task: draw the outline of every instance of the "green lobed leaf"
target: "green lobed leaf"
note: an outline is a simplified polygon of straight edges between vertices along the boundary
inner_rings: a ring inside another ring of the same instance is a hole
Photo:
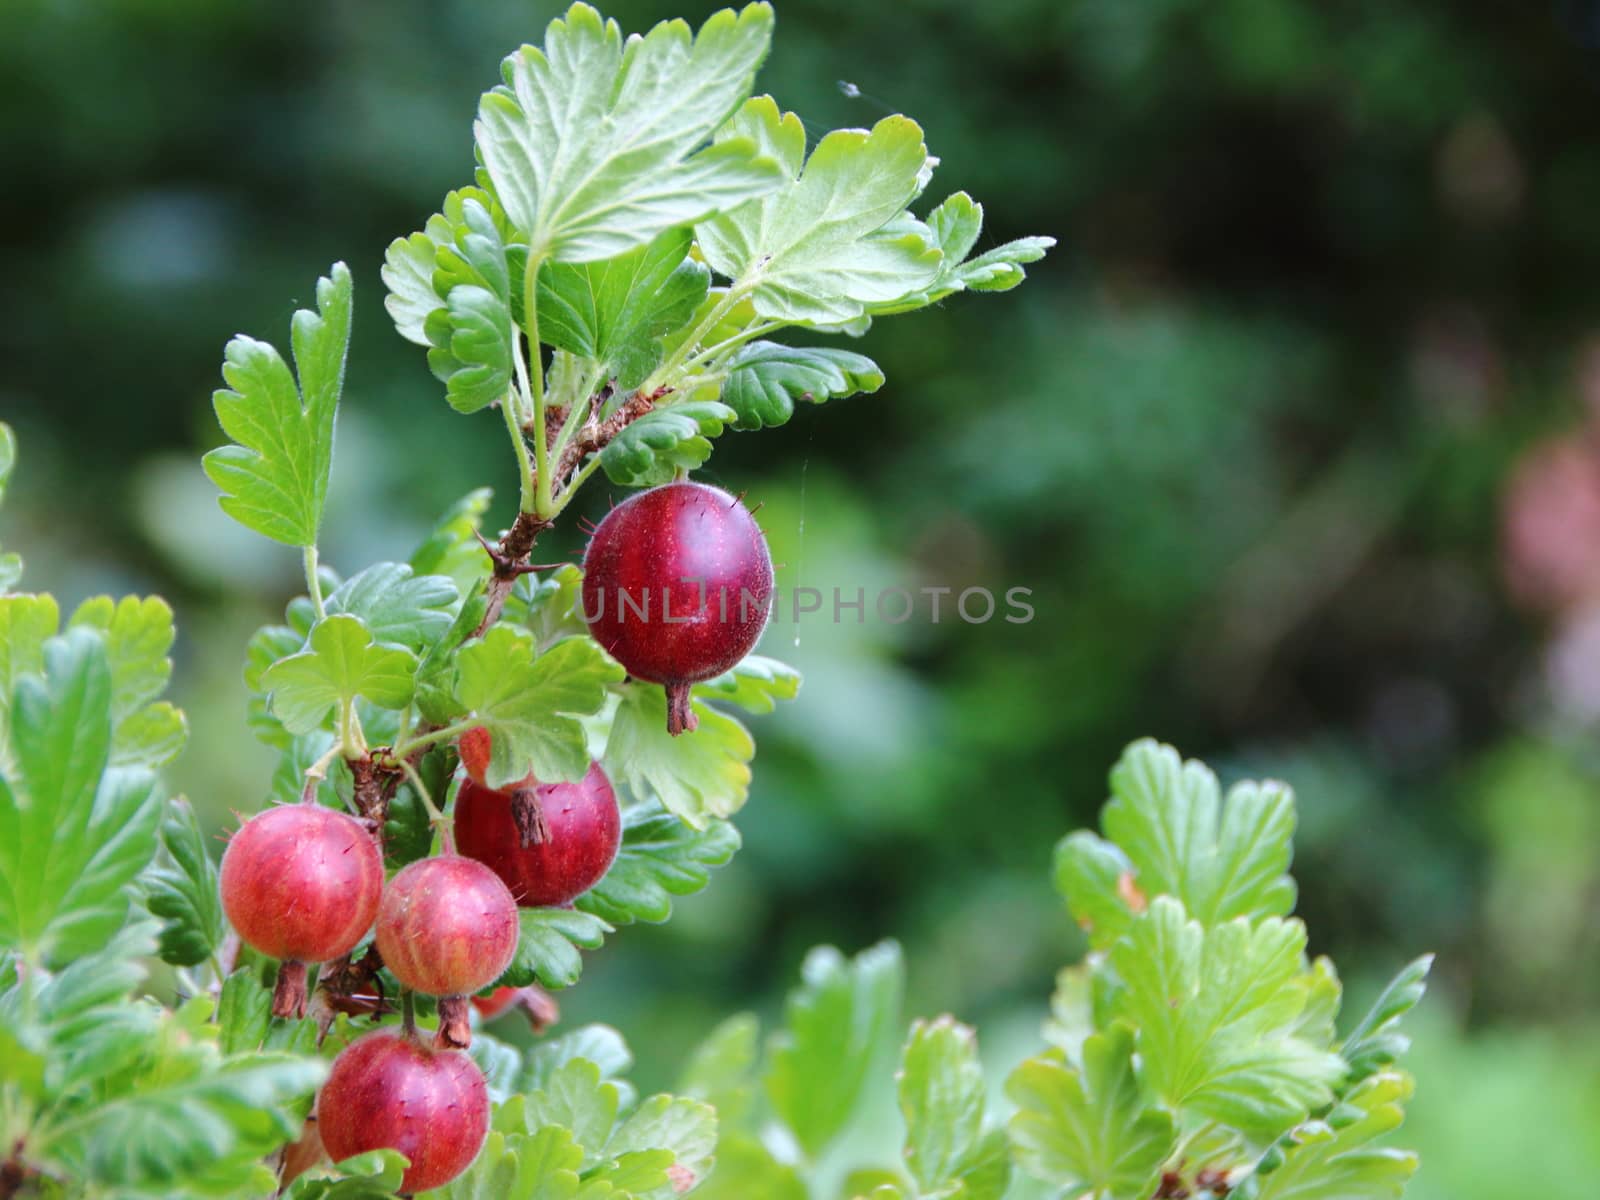
[[[386,1200],[398,1191],[408,1162],[405,1156],[394,1150],[384,1149],[353,1156],[334,1165],[337,1176],[301,1175],[281,1194],[288,1200]]]
[[[601,464],[608,477],[620,486],[635,487],[651,486],[672,480],[681,472],[699,468],[711,455],[711,443],[737,415],[732,408],[716,400],[679,400],[653,409],[624,427],[601,451]]]
[[[594,362],[602,379],[613,379],[618,392],[631,392],[641,384],[663,357],[661,338],[688,323],[706,297],[710,279],[710,269],[689,257],[693,230],[686,226],[666,230],[648,245],[604,262],[546,264],[540,275],[538,298],[541,337],[548,344]]]
[[[114,728],[111,760],[114,765],[131,764],[155,767],[163,765],[179,754],[188,736],[183,713],[159,699],[170,679],[171,665],[168,655],[175,637],[172,610],[160,597],[125,597],[117,603],[104,596],[84,601],[72,616],[68,627],[90,627],[102,632],[112,673],[113,692],[112,713]]]
[[[1347,1067],[1338,1055],[1304,1038],[1301,1027],[1310,995],[1303,983],[1305,931],[1301,922],[1267,917],[1252,923],[1239,917],[1209,929],[1187,918],[1180,901],[1160,895],[1111,952],[1110,962],[1126,987],[1118,996],[1118,1012],[1138,1028],[1138,1046],[1146,1079],[1154,1093],[1175,1110],[1187,1110],[1238,1129],[1253,1138],[1268,1142],[1330,1100]]]
[[[610,1082],[618,1088],[624,1106],[632,1103],[631,1086],[621,1077],[633,1067],[633,1056],[621,1034],[609,1025],[591,1024],[570,1029],[563,1033],[541,1039],[526,1051],[524,1071],[518,1091],[529,1092],[543,1088],[554,1073],[575,1059],[583,1059],[595,1065],[602,1080]]]
[[[240,334],[227,344],[223,374],[229,386],[215,393],[214,404],[220,425],[233,444],[210,451],[202,461],[207,474],[221,491],[221,508],[247,528],[288,545],[309,546],[315,543],[325,504],[333,448],[334,420],[340,396],[350,329],[352,280],[347,266],[338,262],[317,286],[318,312],[297,310],[291,324],[292,351],[299,374],[299,386],[286,363],[271,345]]]
[[[8,485],[16,464],[17,454],[17,445],[13,429],[6,423],[0,420],[0,505],[3,505]],[[17,585],[23,575],[23,562],[16,553],[2,553],[0,557],[0,594],[9,591]]]
[[[943,259],[925,226],[892,225],[924,185],[928,155],[920,126],[904,116],[885,117],[871,130],[837,130],[822,138],[802,167],[805,131],[793,114],[782,114],[769,96],[751,98],[718,134],[719,139],[759,144],[782,163],[787,179],[782,189],[700,223],[695,230],[702,253],[713,268],[749,292],[756,315],[771,320],[818,324],[849,322],[867,314],[871,305],[888,303],[923,290],[935,279]]]
[[[1005,1091],[1018,1109],[1008,1127],[1021,1169],[1071,1194],[1087,1193],[1113,1200],[1145,1200],[1152,1195],[1160,1167],[1176,1144],[1172,1117],[1143,1099],[1133,1063],[1133,1034],[1120,1022],[1084,1042],[1082,1069],[1071,1066],[1057,1050],[1025,1061],[1010,1076]]]
[[[736,412],[735,429],[752,430],[785,424],[792,417],[796,401],[817,403],[880,389],[885,375],[870,358],[850,351],[825,347],[796,347],[758,340],[740,348],[727,363],[728,374],[719,399]]]
[[[669,1200],[694,1186],[710,1172],[717,1143],[717,1115],[709,1105],[693,1099],[659,1094],[643,1100],[613,1132],[603,1151],[608,1158],[637,1169],[642,1160],[654,1159],[654,1169],[626,1182],[621,1171],[613,1174],[614,1179],[640,1200]]]
[[[109,767],[113,729],[114,676],[102,632],[79,626],[43,643],[42,674],[22,675],[11,690],[9,771],[0,780],[0,944],[54,965],[103,946],[125,921],[128,904],[126,886],[154,856],[162,801],[153,775],[141,767]],[[73,837],[56,836],[59,829],[74,830]]]
[[[492,498],[491,489],[479,487],[449,507],[410,558],[410,565],[416,576],[435,575],[449,577],[455,584],[459,595],[469,592],[474,584],[488,573],[491,563],[475,536],[481,528]]]
[[[925,290],[871,309],[876,314],[904,312],[934,304],[959,291],[1006,291],[1020,284],[1027,276],[1023,266],[1040,260],[1055,243],[1054,237],[1026,237],[998,246],[975,257],[967,257],[977,241],[983,222],[983,207],[964,192],[956,192],[928,214],[925,224],[943,255],[938,273]]]
[[[466,1172],[449,1183],[427,1194],[440,1200],[571,1200],[578,1197],[582,1186],[577,1170],[582,1151],[572,1143],[569,1131],[551,1124],[530,1135],[491,1131],[478,1155]]]
[[[308,1097],[325,1075],[326,1065],[315,1058],[270,1054],[220,1060],[204,1042],[171,1047],[123,1092],[90,1107],[47,1139],[41,1153],[75,1179],[98,1182],[108,1191],[210,1179],[236,1184],[254,1177],[255,1160],[297,1134],[299,1123],[289,1106]]]
[[[58,632],[60,617],[57,601],[49,595],[0,595],[0,773],[4,773],[10,765],[9,741],[10,713],[13,688],[18,678],[42,670],[45,643]]]
[[[892,1048],[904,990],[904,970],[899,946],[886,940],[848,960],[831,946],[813,948],[802,967],[802,984],[786,998],[784,1028],[771,1039],[765,1087],[774,1110],[809,1156],[816,1158],[849,1123],[870,1079]]]
[[[590,913],[560,908],[527,908],[520,911],[520,937],[516,953],[510,965],[497,982],[497,986],[525,986],[536,982],[557,989],[570,986],[577,981],[582,969],[580,949],[596,950],[613,928],[606,921]]]
[[[436,245],[431,289],[444,303],[426,316],[422,329],[430,344],[428,359],[433,374],[447,385],[447,400],[461,413],[476,412],[506,397],[512,382],[515,339],[519,336],[513,318],[514,279],[503,232],[485,198],[461,193],[460,222],[454,225],[451,241]]]
[[[503,85],[483,95],[475,132],[483,173],[537,261],[588,262],[612,258],[653,241],[660,233],[769,190],[782,178],[775,163],[758,155],[759,146],[743,138],[705,143],[747,93],[770,42],[773,10],[764,3],[712,15],[693,38],[686,22],[670,20],[624,43],[619,27],[585,4],[576,4],[548,27],[543,49],[525,46],[503,61]]]
[[[1407,965],[1390,981],[1342,1044],[1341,1053],[1350,1066],[1349,1084],[1354,1084],[1396,1061],[1409,1048],[1410,1039],[1399,1027],[1400,1021],[1422,1000],[1433,961],[1432,954],[1422,956]]]
[[[692,735],[674,739],[666,730],[666,702],[660,685],[632,682],[621,689],[622,699],[614,715],[603,759],[606,771],[641,796],[655,796],[670,813],[697,830],[707,828],[713,819],[730,817],[745,803],[750,783],[754,741],[741,723],[696,699],[693,704],[699,725]]]
[[[904,1156],[912,1176],[923,1194],[951,1191],[967,1200],[999,1200],[1009,1182],[1009,1164],[1003,1134],[998,1141],[984,1134],[986,1087],[973,1030],[945,1016],[932,1021],[915,1021],[902,1052],[898,1083],[899,1106],[907,1128]]]
[[[323,620],[313,629],[306,649],[274,663],[261,677],[261,684],[272,693],[272,711],[292,734],[305,734],[320,727],[332,711],[352,704],[360,696],[383,708],[399,711],[411,702],[418,662],[410,650],[375,644],[371,632],[359,618],[342,613]]]
[[[1410,1077],[1400,1072],[1379,1072],[1358,1084],[1326,1121],[1312,1121],[1294,1131],[1276,1168],[1261,1176],[1255,1200],[1397,1200],[1419,1164],[1416,1153],[1372,1144],[1403,1123],[1405,1105],[1414,1091]]]
[[[1112,798],[1102,811],[1102,827],[1113,849],[1087,833],[1074,834],[1057,851],[1056,884],[1081,921],[1089,922],[1092,944],[1099,949],[1117,940],[1141,905],[1157,895],[1175,896],[1195,919],[1210,927],[1235,917],[1282,916],[1292,910],[1296,888],[1288,875],[1295,819],[1292,792],[1280,783],[1243,783],[1232,788],[1223,802],[1215,775],[1200,762],[1184,762],[1172,748],[1147,739],[1130,745],[1111,774]],[[1133,877],[1125,882],[1112,872],[1124,858]]]
[[[164,922],[158,951],[163,960],[177,966],[194,966],[208,959],[222,943],[226,928],[220,901],[217,869],[207,852],[205,838],[191,806],[180,797],[170,801],[159,833],[163,852],[155,866],[144,875],[145,903],[150,912]]]
[[[544,782],[581,780],[590,764],[585,731],[576,718],[595,714],[606,702],[608,685],[621,679],[624,671],[588,638],[567,638],[539,655],[529,631],[499,623],[459,651],[455,698],[492,733],[492,747],[487,779],[491,786],[503,786],[533,773]]]
[[[747,1134],[738,1134],[731,1137],[724,1136],[718,1144],[716,1163],[708,1178],[693,1193],[697,1200],[749,1200],[758,1196],[762,1200],[808,1200],[809,1192],[794,1166],[780,1163],[760,1140]]]
[[[618,856],[601,881],[574,902],[579,909],[595,914],[617,927],[639,921],[661,923],[671,916],[673,897],[691,895],[703,889],[709,882],[711,868],[727,864],[740,847],[739,833],[729,821],[715,820],[699,831],[653,805],[634,807],[625,814],[623,837]]]
[[[359,618],[378,644],[401,647],[420,655],[450,629],[461,597],[454,580],[442,575],[417,574],[409,563],[379,562],[341,583],[324,601],[327,615],[345,614]]]
[[[676,1090],[680,1093],[709,1102],[717,1112],[724,1138],[731,1128],[742,1126],[753,1108],[753,1074],[759,1055],[759,1023],[753,1014],[741,1013],[726,1019],[696,1048],[685,1067]]]
[[[422,347],[433,347],[426,328],[429,317],[443,307],[450,288],[461,282],[482,282],[482,278],[464,278],[458,260],[467,260],[482,250],[460,244],[474,231],[466,216],[466,206],[470,201],[489,214],[496,228],[492,240],[504,243],[510,232],[509,222],[492,195],[480,187],[467,187],[447,193],[439,211],[428,218],[423,229],[389,244],[381,274],[388,290],[384,305],[402,337]],[[455,255],[447,270],[440,271],[440,251],[449,246]]]

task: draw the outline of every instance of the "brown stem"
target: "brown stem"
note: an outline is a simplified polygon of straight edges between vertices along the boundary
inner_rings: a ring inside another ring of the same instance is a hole
[[[519,834],[520,842],[523,850],[547,842],[552,835],[536,786],[519,786],[511,792],[511,813]]]
[[[485,612],[472,636],[481,636],[499,617],[506,601],[518,578],[527,572],[527,560],[538,537],[552,523],[531,513],[519,512],[515,521],[496,547],[485,546],[494,566],[487,586]]]
[[[471,1006],[469,998],[463,996],[439,997],[437,1004],[440,1021],[435,1038],[435,1047],[443,1049],[465,1049],[470,1046],[471,1040],[470,1012]]]
[[[636,392],[621,403],[611,416],[602,420],[590,419],[563,452],[554,472],[554,481],[558,484],[567,479],[589,454],[599,452],[626,426],[653,409],[658,401],[673,389],[662,387],[649,392]],[[603,393],[597,399],[596,410],[603,401]]]
[[[305,1016],[307,997],[307,967],[305,963],[286,959],[279,966],[273,998],[271,1012],[274,1017],[297,1019]]]

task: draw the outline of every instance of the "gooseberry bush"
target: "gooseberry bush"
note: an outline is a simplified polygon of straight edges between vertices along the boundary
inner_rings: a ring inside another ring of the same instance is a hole
[[[1383,1144],[1411,1094],[1399,1021],[1421,996],[1428,960],[1406,967],[1361,1020],[1341,1022],[1339,977],[1291,915],[1293,799],[1281,784],[1220,785],[1208,769],[1150,741],[1133,745],[1112,773],[1102,835],[1073,833],[1056,848],[1055,884],[1087,936],[1087,955],[1062,971],[1034,1054],[992,1086],[973,1031],[947,1016],[903,1024],[904,969],[896,945],[811,953],[775,1031],[735,1015],[686,1059],[676,1094],[638,1097],[622,1035],[604,1026],[561,1027],[554,993],[578,983],[585,955],[632,922],[662,922],[736,853],[755,744],[731,708],[762,714],[798,692],[796,671],[752,652],[767,616],[773,564],[743,499],[687,479],[722,433],[784,424],[797,406],[877,390],[884,375],[861,353],[813,342],[968,291],[1009,290],[1051,242],[1028,238],[977,253],[983,209],[963,193],[923,205],[936,162],[905,116],[808,141],[799,119],[750,89],[773,30],[766,4],[629,37],[581,3],[506,61],[478,110],[475,178],[386,254],[387,308],[401,337],[419,345],[453,409],[503,421],[519,499],[511,526],[486,538],[487,490],[469,492],[405,560],[337,574],[318,554],[351,321],[352,273],[336,264],[290,325],[291,358],[246,335],[229,342],[214,408],[229,442],[204,458],[224,510],[250,530],[303,551],[305,594],[248,642],[244,675],[252,730],[278,757],[215,864],[195,813],[160,782],[186,738],[183,714],[165,700],[174,617],[160,598],[90,599],[64,620],[52,596],[22,592],[20,559],[0,559],[0,1197],[434,1196],[532,1200],[860,1197],[905,1200],[1389,1197],[1401,1193],[1416,1160]],[[595,528],[584,565],[534,566],[534,547],[595,472],[634,492]],[[900,1146],[859,1146],[875,1094],[898,1096]],[[522,1050],[488,1028],[514,1013],[544,1035]],[[0,489],[16,461],[14,438],[0,425]],[[146,971],[159,958],[174,983],[152,986]]]

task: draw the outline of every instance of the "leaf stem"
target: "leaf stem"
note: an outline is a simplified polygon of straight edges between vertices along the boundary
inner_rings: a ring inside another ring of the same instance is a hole
[[[598,468],[601,463],[601,456],[596,452],[580,470],[575,473],[571,481],[558,498],[551,514],[552,519],[560,514],[571,500],[577,491]]]
[[[524,496],[522,509],[547,520],[552,510],[552,489],[545,423],[544,373],[537,304],[537,279],[545,255],[530,253],[524,278],[524,322],[527,334],[528,360],[522,367],[522,384],[530,402],[537,470],[532,507]]]
[[[315,616],[318,621],[325,619],[326,615],[319,574],[319,557],[317,545],[314,543],[303,548],[303,564],[309,598],[312,604]]]
[[[708,362],[719,355],[736,348],[747,342],[784,326],[785,322],[778,320],[769,320],[751,326],[737,334],[704,349],[690,358],[685,365],[697,364],[703,360]]]
[[[535,489],[533,469],[515,402],[514,392],[509,392],[500,405],[517,460],[519,473],[519,504],[521,511],[532,511],[535,500]],[[526,379],[526,369],[521,365],[522,357],[519,350],[516,356],[520,371]]]
[[[390,752],[400,759],[408,759],[417,751],[458,736],[477,726],[480,722],[473,720],[466,720],[420,734],[415,737],[396,742]]]
[[[649,391],[659,386],[687,362],[697,349],[701,340],[743,300],[747,286],[741,283],[735,283],[677,348],[651,375],[641,387],[640,391]]]

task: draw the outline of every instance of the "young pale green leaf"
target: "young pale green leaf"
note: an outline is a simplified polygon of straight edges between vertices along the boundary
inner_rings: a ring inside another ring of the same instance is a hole
[[[717,1112],[724,1138],[730,1129],[743,1126],[753,1106],[753,1074],[759,1054],[759,1022],[753,1014],[742,1013],[726,1019],[696,1048],[685,1067],[676,1091],[709,1102]]]
[[[428,535],[412,554],[409,565],[417,576],[435,575],[450,578],[455,584],[459,595],[469,592],[474,584],[489,572],[490,561],[476,538],[493,497],[490,488],[479,488],[467,494],[442,515]]]
[[[696,469],[710,457],[711,443],[737,415],[732,408],[716,400],[680,400],[656,408],[624,427],[601,451],[602,466],[610,480],[621,486],[636,487],[652,486],[672,480],[679,472]]]
[[[521,1114],[527,1130],[531,1132],[550,1126],[557,1126],[569,1131],[574,1142],[581,1150],[581,1170],[588,1171],[606,1159],[605,1149],[614,1129],[620,1108],[620,1094],[614,1084],[604,1079],[597,1065],[576,1057],[551,1073],[544,1086],[523,1096]]]
[[[543,1089],[556,1071],[576,1059],[583,1059],[595,1065],[602,1079],[617,1085],[625,1108],[631,1101],[631,1091],[622,1076],[633,1067],[633,1056],[621,1034],[609,1025],[591,1024],[578,1027],[557,1035],[545,1037],[529,1048],[525,1056],[525,1067],[518,1091],[524,1093]]]
[[[419,710],[426,719],[441,727],[453,723],[468,712],[456,695],[458,652],[474,636],[487,611],[486,586],[485,579],[479,578],[471,584],[449,629],[429,648],[419,664],[416,681],[416,701]]]
[[[182,712],[159,699],[169,680],[172,666],[167,656],[175,638],[172,611],[162,598],[124,597],[119,603],[103,596],[85,601],[76,611],[68,625],[93,628],[102,632],[112,672],[114,730],[111,761],[115,765],[130,764],[154,767],[164,765],[180,752],[188,735]]]
[[[686,324],[707,296],[710,269],[689,257],[693,230],[685,226],[667,230],[648,245],[604,262],[546,264],[540,275],[538,299],[541,338],[547,343],[593,362],[602,379],[612,379],[618,392],[631,392],[643,382],[663,356],[661,338]]]
[[[286,1200],[389,1200],[399,1189],[408,1160],[399,1151],[384,1149],[357,1155],[333,1165],[338,1176],[301,1175],[282,1194]]]
[[[1080,927],[1088,934],[1092,948],[1104,949],[1114,944],[1125,933],[1139,913],[1147,907],[1148,899],[1137,887],[1133,865],[1120,848],[1086,830],[1078,830],[1065,837],[1055,848],[1053,864],[1054,883]]]
[[[724,674],[694,685],[694,694],[705,699],[727,701],[755,715],[773,712],[777,702],[794,700],[801,685],[801,675],[798,670],[778,660],[752,653]]]
[[[900,949],[894,942],[883,942],[848,960],[833,947],[813,948],[802,967],[802,985],[789,994],[785,1008],[785,1028],[771,1039],[765,1087],[775,1111],[793,1133],[802,1148],[814,1158],[848,1125],[868,1083],[892,1048],[904,990],[904,971]]]
[[[838,130],[824,137],[801,168],[805,132],[792,114],[782,114],[769,96],[750,99],[717,135],[733,142],[754,142],[778,157],[788,178],[781,189],[697,225],[698,244],[710,265],[750,295],[756,315],[770,320],[817,324],[847,323],[866,315],[871,305],[889,303],[925,290],[938,274],[943,257],[925,227],[895,221],[923,186],[928,157],[921,129],[905,116],[886,117],[871,130]]]
[[[997,1162],[992,1139],[985,1138],[983,1125],[986,1103],[986,1088],[973,1031],[947,1016],[931,1021],[915,1021],[902,1054],[898,1082],[899,1105],[908,1131],[904,1154],[910,1173],[923,1194],[944,1193],[945,1188],[967,1200],[999,1200],[1009,1180],[1009,1164],[1002,1137]]]
[[[624,1183],[621,1171],[611,1177],[639,1200],[670,1200],[693,1187],[710,1172],[717,1143],[717,1114],[709,1105],[693,1099],[657,1094],[641,1102],[613,1132],[603,1151],[608,1159],[623,1164],[643,1165],[640,1160],[654,1159],[656,1170]]]
[[[582,1186],[577,1169],[582,1157],[581,1149],[573,1143],[569,1132],[558,1125],[548,1125],[531,1135],[491,1131],[476,1159],[464,1174],[442,1187],[427,1193],[438,1200],[577,1200]],[[597,1197],[611,1197],[611,1192],[600,1192]],[[589,1191],[583,1190],[584,1200],[588,1200]]]
[[[1375,1141],[1401,1125],[1413,1088],[1410,1077],[1400,1072],[1383,1072],[1370,1076],[1357,1085],[1326,1120],[1310,1122],[1291,1133],[1281,1163],[1261,1177],[1255,1200],[1397,1200],[1419,1164],[1416,1153],[1373,1145]]]
[[[207,474],[221,491],[222,509],[246,527],[287,545],[313,546],[323,513],[332,458],[335,415],[340,395],[350,328],[352,283],[348,267],[339,262],[317,286],[319,312],[296,311],[291,326],[292,351],[299,374],[299,386],[286,363],[271,345],[240,334],[227,344],[223,374],[229,387],[215,393],[214,404],[220,425],[234,443],[211,451],[202,460]]]
[[[1433,961],[1432,954],[1421,957],[1408,964],[1389,982],[1370,1008],[1342,1044],[1341,1053],[1350,1066],[1349,1084],[1354,1084],[1396,1061],[1409,1048],[1410,1039],[1400,1028],[1400,1021],[1422,1000]]]
[[[221,944],[226,929],[220,903],[217,868],[207,853],[204,835],[188,802],[179,797],[170,802],[160,832],[163,855],[144,878],[146,908],[164,922],[159,951],[164,961],[179,966],[194,966],[208,959]]]
[[[1018,1109],[1008,1127],[1019,1165],[1029,1174],[1054,1184],[1066,1194],[1090,1194],[1110,1200],[1145,1200],[1153,1194],[1159,1169],[1176,1143],[1172,1117],[1143,1099],[1133,1064],[1133,1034],[1120,1022],[1084,1042],[1082,1070],[1072,1066],[1055,1050],[1024,1062],[1011,1074],[1005,1090]]]
[[[713,14],[694,37],[683,21],[662,22],[641,38],[623,40],[619,27],[585,4],[576,4],[548,27],[543,49],[526,46],[503,61],[503,84],[483,96],[475,134],[483,171],[515,226],[523,232],[533,261],[588,262],[613,258],[650,242],[666,229],[689,223],[771,189],[781,181],[780,169],[747,138],[704,143],[743,99],[769,46],[773,10],[765,3]]]
[[[418,662],[415,655],[404,649],[376,644],[368,627],[357,617],[341,614],[328,617],[313,629],[306,649],[277,662],[262,674],[261,684],[272,692],[272,711],[290,732],[301,736],[321,727],[331,711],[352,704],[359,696],[384,709],[399,710],[410,704]]]
[[[24,595],[0,595],[0,773],[4,773],[10,763],[8,737],[12,691],[17,680],[25,675],[36,673],[42,669],[45,643],[58,632],[60,617],[57,601],[49,595]]]
[[[728,375],[719,398],[738,415],[733,427],[747,431],[785,424],[792,417],[796,401],[815,403],[879,390],[885,375],[870,358],[850,351],[824,347],[793,347],[760,340],[740,348],[727,362]]]
[[[1054,237],[1028,237],[1005,243],[971,259],[967,257],[977,240],[983,224],[983,208],[963,191],[951,195],[928,215],[925,225],[943,255],[938,274],[925,290],[871,309],[876,315],[909,311],[935,303],[959,291],[1006,291],[1018,285],[1027,277],[1023,265],[1039,261],[1055,243]]]
[[[8,774],[0,778],[0,882],[0,943],[48,964],[60,963],[104,945],[127,918],[126,886],[153,858],[162,806],[154,775],[139,767],[109,768],[113,729],[114,677],[102,632],[81,626],[44,642],[41,673],[21,676],[12,691]],[[62,828],[74,831],[70,838],[57,836]]]
[[[526,583],[525,610],[520,620],[533,630],[536,639],[541,646],[547,646],[567,637],[587,635],[587,626],[581,615],[581,590],[583,574],[580,567],[569,563],[537,576],[524,576],[520,583]]]
[[[666,730],[666,702],[660,685],[632,682],[622,688],[622,700],[613,717],[603,761],[612,778],[622,780],[637,796],[655,796],[668,811],[695,829],[707,829],[712,819],[729,817],[745,803],[750,783],[754,741],[740,722],[697,700],[693,702],[699,725],[692,736],[673,738]]]
[[[447,385],[447,398],[452,407],[464,413],[476,412],[506,397],[512,381],[514,341],[518,334],[513,317],[514,278],[501,228],[484,200],[470,195],[460,202],[460,220],[449,243],[436,245],[432,288],[444,303],[426,316],[422,330],[431,344],[427,360],[434,375]]]
[[[327,615],[346,614],[360,619],[378,644],[405,648],[420,655],[450,628],[461,597],[454,581],[443,575],[416,574],[408,563],[379,562],[344,581],[327,598],[325,605]]]
[[[0,420],[0,505],[3,505],[9,481],[15,467],[17,456],[17,446],[14,432],[8,424]],[[23,563],[19,555],[7,552],[0,555],[0,594],[9,591],[17,585],[23,575]]]
[[[516,955],[496,986],[525,986],[536,982],[550,988],[565,988],[576,982],[582,970],[580,949],[597,949],[613,929],[608,923],[593,914],[562,908],[533,908],[520,911],[520,937]]]
[[[622,669],[587,638],[568,638],[536,657],[534,640],[528,631],[498,623],[480,639],[463,647],[459,655],[455,696],[492,734],[491,762],[486,774],[490,786],[503,786],[533,773],[544,782],[581,780],[590,764],[584,729],[576,718],[595,714],[607,700],[607,686],[623,678]]]
[[[704,1176],[716,1144],[716,1116],[710,1107],[698,1101],[664,1095],[651,1096],[623,1118],[626,1094],[621,1084],[607,1079],[598,1065],[583,1058],[573,1058],[545,1074],[540,1086],[504,1105],[496,1124],[535,1131],[556,1126],[569,1132],[581,1155],[576,1166],[587,1178],[591,1173],[641,1200],[670,1200],[674,1193],[668,1167],[685,1183]]]
[[[1216,777],[1202,763],[1182,761],[1175,750],[1147,739],[1131,745],[1111,773],[1112,798],[1102,812],[1102,827],[1114,850],[1085,833],[1064,841],[1056,861],[1056,883],[1080,920],[1089,923],[1092,942],[1098,949],[1113,942],[1141,906],[1157,895],[1174,895],[1195,919],[1210,927],[1235,917],[1280,916],[1292,910],[1296,888],[1287,874],[1295,821],[1293,795],[1284,785],[1247,783],[1233,787],[1223,803]],[[1133,877],[1111,873],[1124,856]]]
[[[1300,1031],[1310,993],[1300,982],[1304,966],[1305,929],[1299,921],[1265,918],[1253,923],[1239,917],[1209,929],[1187,917],[1179,901],[1160,895],[1111,952],[1111,963],[1126,987],[1118,999],[1119,1014],[1136,1025],[1145,1078],[1158,1097],[1174,1110],[1186,1109],[1239,1130],[1260,1141],[1270,1141],[1331,1099],[1347,1068],[1338,1055],[1305,1039]]]
[[[622,843],[617,858],[601,881],[574,902],[579,909],[596,914],[616,927],[639,921],[662,923],[670,917],[673,897],[691,895],[703,889],[709,881],[711,868],[727,864],[740,847],[739,833],[729,821],[715,820],[699,831],[653,805],[636,807],[627,811]]]
[[[795,1167],[778,1162],[769,1149],[756,1137],[746,1134],[724,1135],[718,1144],[716,1164],[708,1179],[693,1192],[695,1200],[751,1200],[758,1197],[762,1200],[808,1200],[809,1193]]]
[[[518,1085],[523,1072],[522,1054],[517,1047],[481,1031],[474,1031],[467,1052],[477,1065],[484,1076],[492,1104],[502,1104],[518,1091]]]

